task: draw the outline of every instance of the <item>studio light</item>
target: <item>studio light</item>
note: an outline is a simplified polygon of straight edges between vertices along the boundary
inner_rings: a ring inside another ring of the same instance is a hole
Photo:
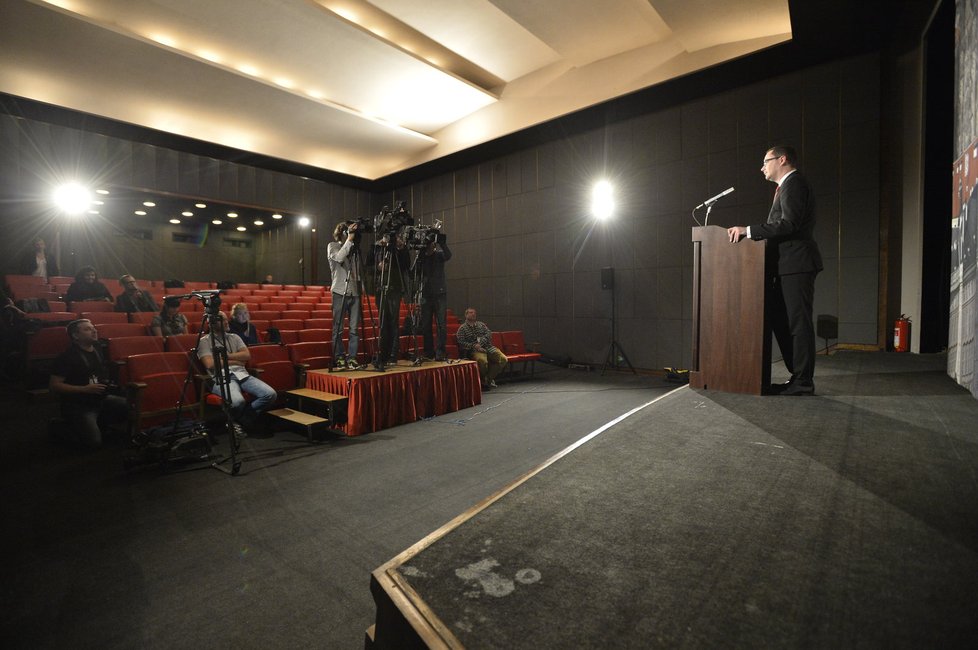
[[[92,199],[90,191],[78,183],[69,183],[59,187],[54,191],[53,198],[54,202],[61,210],[67,214],[74,215],[79,214],[88,209]]]
[[[609,219],[613,214],[615,208],[613,186],[606,180],[600,180],[594,186],[592,192],[591,211],[593,216],[597,219],[603,221]]]
[[[305,228],[309,226],[310,225],[310,221],[308,217],[301,217],[298,221],[298,225],[303,228]]]

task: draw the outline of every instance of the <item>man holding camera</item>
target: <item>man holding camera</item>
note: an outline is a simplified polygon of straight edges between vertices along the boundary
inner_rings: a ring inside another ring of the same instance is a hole
[[[361,318],[359,278],[355,248],[359,225],[355,222],[342,221],[336,224],[333,233],[334,241],[328,244],[327,250],[331,276],[332,308],[333,323],[332,342],[334,365],[341,369],[349,368],[355,370],[359,368],[356,358],[359,340],[358,330]],[[343,322],[345,314],[349,319],[349,348],[345,356],[342,340]]]
[[[102,427],[125,421],[128,414],[128,406],[124,397],[110,393],[111,385],[102,356],[97,347],[98,336],[96,328],[89,319],[79,319],[68,323],[67,332],[72,345],[54,361],[49,382],[49,391],[60,396],[62,416],[66,421],[75,440],[90,448],[99,448],[103,440]]]
[[[378,239],[368,256],[367,264],[376,268],[375,287],[379,312],[380,333],[377,357],[373,363],[375,370],[382,371],[390,360],[396,363],[399,350],[399,324],[400,306],[407,284],[405,277],[410,265],[410,255],[404,239],[393,230]]]
[[[420,292],[421,314],[420,327],[423,335],[424,347],[424,357],[438,361],[444,361],[446,356],[447,323],[446,317],[447,307],[447,288],[444,264],[451,259],[452,254],[447,244],[447,237],[439,233],[420,254],[421,274],[422,287]],[[432,333],[432,318],[436,321],[437,333],[437,348]]]

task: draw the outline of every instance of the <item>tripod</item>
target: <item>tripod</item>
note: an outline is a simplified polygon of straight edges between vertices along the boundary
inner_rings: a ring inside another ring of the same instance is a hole
[[[414,290],[408,313],[411,324],[411,330],[413,365],[418,366],[422,365],[424,360],[423,352],[419,351],[419,329],[424,326],[430,327],[430,323],[419,323],[420,317],[418,308],[424,299],[427,277],[426,279],[424,259],[425,251],[417,251],[416,255],[411,268],[411,273],[414,284]],[[424,313],[423,308],[420,313]]]
[[[208,330],[209,341],[212,353],[213,365],[211,369],[212,377],[218,387],[224,419],[224,427],[229,439],[230,455],[212,463],[210,467],[235,476],[240,472],[241,462],[237,455],[239,450],[241,437],[238,433],[231,412],[231,401],[229,389],[230,375],[227,353],[227,338],[220,306],[220,290],[206,290],[175,297],[185,300],[189,300],[195,297],[202,301],[205,308],[195,345],[187,354],[193,356],[205,334],[205,324],[209,325]],[[185,392],[193,377],[195,363],[191,359],[177,406],[174,432],[178,424],[183,409]],[[221,466],[230,459],[230,469]],[[220,328],[220,335],[214,334]],[[202,394],[201,399],[206,399]]]
[[[617,339],[616,287],[612,279],[611,286],[612,307],[611,314],[611,341],[603,368],[601,374],[604,375],[605,371],[610,367],[616,370],[620,368],[622,360],[626,363],[633,374],[637,374],[634,368],[630,362],[624,350]]]
[[[378,263],[376,259],[377,252],[373,253],[373,260],[378,271],[375,276],[375,286],[378,290],[379,314],[379,338],[376,355],[373,361],[373,366],[376,371],[383,372],[388,360],[393,358],[396,366],[399,348],[399,321],[401,294],[397,289],[391,291],[395,272],[401,291],[404,285],[404,269],[407,253],[395,231],[384,235],[374,246],[382,248],[383,253]]]

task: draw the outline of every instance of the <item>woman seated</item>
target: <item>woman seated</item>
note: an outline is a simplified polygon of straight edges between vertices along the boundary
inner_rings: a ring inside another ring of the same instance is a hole
[[[75,280],[69,287],[64,297],[67,302],[100,301],[105,301],[112,302],[113,298],[106,286],[98,280],[98,275],[93,266],[85,266],[80,269],[75,276]]]
[[[229,331],[238,335],[247,346],[255,345],[261,342],[260,337],[254,325],[250,323],[250,316],[246,303],[235,303],[232,308],[231,319],[229,325]]]
[[[180,298],[165,298],[162,309],[158,315],[154,317],[150,325],[151,333],[155,336],[170,336],[180,334],[184,334],[188,332],[188,322],[186,317],[179,311],[181,302]]]

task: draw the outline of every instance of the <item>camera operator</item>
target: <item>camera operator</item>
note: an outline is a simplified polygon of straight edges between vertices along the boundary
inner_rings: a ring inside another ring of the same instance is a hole
[[[422,285],[420,294],[421,314],[419,326],[422,330],[424,345],[424,356],[439,361],[445,360],[446,354],[447,324],[446,316],[447,306],[447,289],[444,265],[452,256],[445,235],[438,233],[425,250],[419,252],[420,257]],[[432,335],[432,321],[433,317],[437,325],[437,348]]]
[[[399,355],[399,316],[401,300],[407,286],[405,277],[410,265],[410,255],[404,239],[396,234],[396,230],[391,230],[378,240],[368,255],[367,266],[376,266],[376,278],[375,288],[379,310],[380,336],[377,358],[374,363],[375,369],[382,371],[389,360],[393,359],[395,363]]]
[[[100,447],[103,439],[102,426],[124,422],[129,414],[126,399],[119,395],[109,394],[111,387],[106,368],[97,346],[98,335],[96,328],[89,319],[79,319],[68,323],[67,332],[71,342],[71,347],[55,359],[49,381],[49,391],[60,396],[62,416],[67,422],[74,440],[92,448]]]
[[[224,312],[218,312],[217,317],[210,320],[215,342],[219,345],[226,340],[226,351],[229,372],[228,383],[228,393],[230,397],[232,416],[244,427],[254,433],[259,417],[263,413],[275,402],[277,395],[275,389],[248,372],[244,365],[251,359],[251,354],[247,346],[238,335],[228,331],[228,320]],[[213,379],[216,379],[215,364],[210,334],[200,338],[197,350],[198,357]],[[211,393],[221,396],[221,389],[215,380]],[[252,395],[254,399],[250,404],[245,401],[242,390]]]
[[[355,248],[358,235],[359,224],[355,222],[341,221],[335,227],[333,233],[334,241],[328,244],[327,250],[331,276],[332,310],[333,321],[332,344],[334,365],[339,368],[357,369],[359,366],[356,360],[359,340],[358,330],[361,318],[361,310],[358,267]],[[342,338],[344,314],[349,316],[349,348],[344,355]]]

